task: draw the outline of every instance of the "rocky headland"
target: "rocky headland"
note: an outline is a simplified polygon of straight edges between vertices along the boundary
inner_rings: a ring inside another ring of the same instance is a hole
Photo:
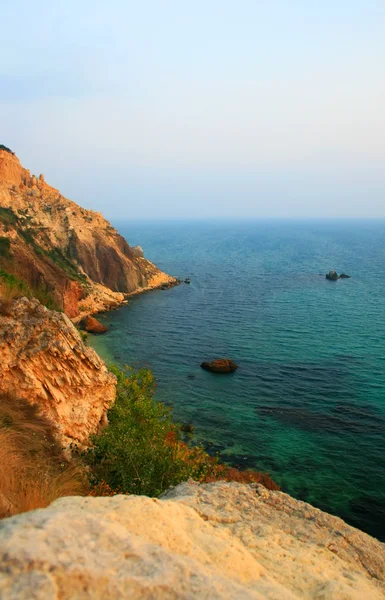
[[[55,305],[72,318],[79,319],[86,315],[118,306],[128,295],[177,283],[176,279],[162,272],[144,257],[141,247],[131,247],[100,213],[84,209],[65,197],[56,189],[47,184],[43,175],[35,176],[23,168],[15,154],[1,147],[0,155],[0,276],[13,276],[25,283],[35,292],[51,297]]]

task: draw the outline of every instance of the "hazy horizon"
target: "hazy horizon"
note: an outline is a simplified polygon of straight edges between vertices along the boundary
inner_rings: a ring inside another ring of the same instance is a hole
[[[80,205],[103,212],[109,219],[246,219],[385,218],[385,3],[373,0],[341,0],[338,4],[327,0],[315,7],[304,0],[278,0],[268,3],[255,0],[201,2],[185,7],[175,0],[132,2],[113,0],[109,3],[85,0],[81,3],[16,0],[2,8],[3,52],[0,62],[0,103],[1,143],[9,146],[34,174],[44,173],[48,182]]]

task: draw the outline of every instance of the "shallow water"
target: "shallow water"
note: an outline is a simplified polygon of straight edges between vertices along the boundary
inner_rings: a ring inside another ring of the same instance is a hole
[[[164,291],[157,291],[133,298],[128,305],[99,318],[111,328],[105,336],[91,338],[90,342],[107,361],[135,366],[149,365],[158,379],[157,399],[173,406],[175,419],[195,424],[195,440],[209,443],[210,451],[220,451],[222,458],[234,465],[251,466],[268,471],[284,490],[342,518],[377,537],[385,538],[385,222],[265,222],[244,223],[118,223],[113,223],[132,245],[140,244],[149,258],[165,271],[180,277],[191,276],[191,284]],[[240,365],[234,375],[220,376],[199,369],[200,362],[216,357],[230,357]],[[353,278],[334,282],[327,281],[323,274],[331,269],[351,274]]]

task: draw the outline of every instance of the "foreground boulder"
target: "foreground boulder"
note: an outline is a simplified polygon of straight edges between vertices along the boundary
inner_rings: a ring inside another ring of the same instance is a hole
[[[87,316],[82,320],[80,326],[81,324],[82,329],[89,333],[100,334],[107,332],[107,327],[103,324],[99,322],[96,318],[91,316]]]
[[[212,372],[219,373],[231,373],[237,370],[238,366],[235,362],[230,359],[216,359],[209,362],[202,362],[200,366],[204,369]]]
[[[290,600],[301,599],[344,600],[383,599],[385,592],[385,545],[349,526],[342,521],[280,492],[272,492],[257,484],[218,483],[202,485],[187,483],[180,485],[160,499],[134,496],[121,496],[98,498],[61,498],[47,508],[19,515],[0,522],[0,597],[5,600],[68,600],[76,598],[99,600],[107,598],[120,599],[223,599]]]

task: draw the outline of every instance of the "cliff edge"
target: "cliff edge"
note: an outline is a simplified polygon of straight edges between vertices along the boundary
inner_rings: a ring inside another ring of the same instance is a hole
[[[175,278],[169,277],[144,257],[140,247],[131,247],[100,213],[84,209],[61,195],[59,191],[46,183],[43,175],[35,176],[23,168],[15,154],[0,147],[0,270],[26,282],[35,291],[42,291],[52,296],[57,306],[65,311],[69,317],[74,318],[120,304],[125,295],[176,283]]]
[[[197,484],[187,483],[178,486],[160,499],[136,496],[117,496],[105,498],[88,498],[72,497],[59,499],[47,508],[19,515],[0,522],[0,596],[5,600],[37,599],[46,600],[123,598],[140,599],[224,599],[293,600],[297,599],[332,600],[379,600],[385,597],[385,546],[367,535],[347,525],[343,521],[279,492],[269,491],[257,484],[245,485],[234,483]]]
[[[116,394],[116,379],[93,349],[84,345],[82,338],[74,325],[65,314],[49,310],[35,299],[22,298],[9,303],[8,307],[0,303],[0,392],[13,394],[39,407],[40,411],[47,417],[56,430],[58,438],[65,447],[71,442],[87,444],[89,435],[98,432],[103,425],[107,423],[107,411],[114,401]]]

